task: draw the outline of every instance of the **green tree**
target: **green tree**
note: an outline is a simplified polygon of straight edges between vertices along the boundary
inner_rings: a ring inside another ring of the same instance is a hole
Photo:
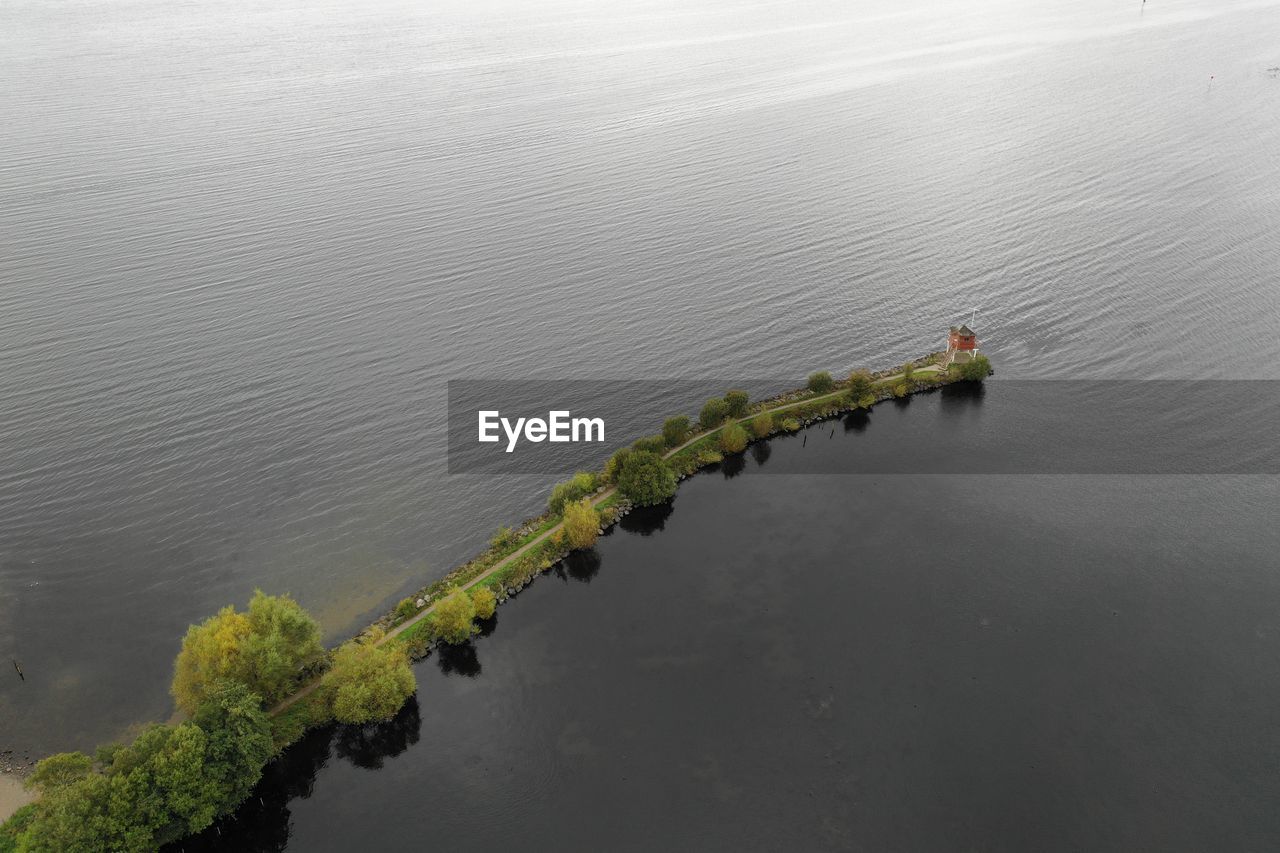
[[[334,654],[333,664],[323,677],[321,687],[328,697],[335,719],[342,723],[361,724],[392,719],[415,689],[416,683],[405,649],[398,644],[377,644],[382,638],[381,632],[375,632],[341,646]]]
[[[973,381],[983,381],[991,372],[990,363],[986,356],[978,355],[968,362],[960,366],[960,375],[962,379]]]
[[[747,392],[742,390],[735,389],[727,392],[724,397],[729,416],[736,418],[743,418],[747,413],[749,402],[749,396]]]
[[[598,479],[596,474],[589,472],[577,472],[570,480],[557,484],[553,489],[548,504],[549,511],[554,515],[558,515],[563,512],[566,505],[583,497],[592,494],[598,488]]]
[[[848,382],[848,387],[851,399],[856,402],[866,395],[872,392],[874,382],[870,372],[864,369],[861,369],[851,372]]]
[[[712,429],[719,426],[728,415],[728,406],[724,399],[719,397],[709,399],[702,408],[699,417],[699,422],[703,429]]]
[[[483,620],[491,618],[495,614],[497,601],[494,591],[488,586],[480,585],[471,589],[470,594],[475,610],[475,618]]]
[[[675,474],[662,458],[656,454],[636,451],[627,458],[618,477],[617,483],[619,492],[634,503],[641,506],[661,503],[675,494],[677,482]]]
[[[748,435],[741,425],[735,422],[728,425],[720,432],[720,441],[721,449],[726,453],[736,453],[745,449],[748,443]]]
[[[829,372],[825,371],[819,371],[809,375],[807,382],[807,388],[816,394],[824,394],[832,390],[835,384]]]
[[[31,775],[24,782],[24,786],[41,794],[45,795],[84,779],[92,771],[93,761],[89,756],[79,752],[57,753],[39,761]]]
[[[200,625],[189,628],[176,662],[171,692],[180,709],[191,715],[220,681],[229,680],[242,683],[268,703],[273,704],[286,696],[297,684],[305,668],[321,659],[324,654],[318,624],[289,596],[270,596],[256,590],[247,613],[239,613],[229,606]]]
[[[646,451],[661,454],[666,450],[666,441],[664,435],[654,435],[640,438],[635,441],[632,446],[636,451]]]
[[[773,426],[773,415],[768,412],[761,412],[751,419],[751,428],[754,435],[758,438],[763,438],[767,436],[772,432]]]
[[[476,631],[473,621],[476,615],[475,603],[463,589],[455,589],[437,604],[435,609],[437,632],[443,641],[450,644],[459,644],[469,639]]]
[[[913,362],[908,362],[903,364],[901,369],[902,381],[908,384],[912,383],[914,378],[915,367]]]
[[[625,462],[635,451],[629,447],[624,447],[616,451],[607,462],[603,473],[604,481],[615,484]]]
[[[662,432],[665,445],[669,448],[677,446],[684,441],[690,431],[690,419],[686,416],[675,416],[665,420],[663,425]]]
[[[394,612],[395,616],[401,619],[406,619],[415,614],[417,610],[416,604],[413,598],[403,598],[397,605]]]
[[[211,796],[219,813],[229,811],[245,800],[260,778],[262,769],[275,752],[269,716],[262,709],[261,699],[242,684],[225,682],[217,686],[213,693],[198,709],[193,721],[207,735],[204,776]]]
[[[564,529],[568,543],[571,548],[578,549],[587,548],[594,544],[598,536],[599,518],[598,514],[587,499],[568,505],[565,511],[564,520]]]

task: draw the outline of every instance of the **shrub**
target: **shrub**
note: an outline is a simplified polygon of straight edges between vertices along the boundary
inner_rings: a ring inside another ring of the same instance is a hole
[[[786,417],[781,424],[782,429],[788,432],[797,432],[801,427],[800,421],[792,417]]]
[[[663,425],[662,434],[666,447],[675,447],[682,443],[688,435],[690,428],[690,419],[685,416],[677,416],[666,419]]]
[[[321,686],[330,703],[334,717],[341,723],[360,724],[392,719],[416,688],[406,649],[398,644],[377,644],[382,638],[381,632],[376,632],[358,640],[344,644],[335,652],[332,666],[324,675]]]
[[[516,542],[518,538],[513,530],[509,527],[503,526],[498,529],[491,538],[490,543],[492,548],[500,550]]]
[[[848,382],[848,387],[851,399],[857,401],[867,394],[871,392],[873,388],[874,381],[869,371],[862,369],[851,372]]]
[[[895,384],[892,388],[893,397],[900,399],[905,398],[909,391],[909,386],[904,380]]]
[[[910,384],[914,380],[915,367],[913,362],[907,362],[902,365],[901,372],[903,382]]]
[[[475,609],[475,619],[489,619],[495,614],[497,602],[495,592],[488,586],[480,585],[475,587],[469,592]]]
[[[176,661],[171,692],[179,708],[191,715],[209,696],[219,682],[230,681],[245,685],[268,704],[274,704],[289,694],[299,681],[304,669],[324,657],[319,625],[289,596],[269,596],[256,590],[246,613],[238,613],[230,605],[200,625],[189,628]]]
[[[728,415],[728,405],[723,398],[712,398],[707,401],[702,408],[699,417],[699,422],[703,429],[712,429],[719,426]]]
[[[763,438],[769,435],[773,429],[773,416],[768,412],[761,412],[754,417],[751,421],[751,428],[754,435],[759,438]]]
[[[615,452],[607,462],[603,474],[604,480],[609,483],[616,483],[619,475],[626,460],[635,451],[629,447],[624,447]]]
[[[572,502],[595,492],[599,485],[597,475],[589,472],[577,472],[570,480],[559,483],[552,490],[548,503],[548,509],[554,515],[560,515],[568,503]]]
[[[473,623],[476,613],[475,603],[465,591],[456,588],[435,606],[435,611],[438,636],[446,643],[455,644],[465,642],[476,630]]]
[[[735,389],[727,392],[724,397],[729,416],[737,418],[743,417],[747,414],[749,402],[749,396],[747,392]]]
[[[639,506],[661,503],[675,494],[677,483],[674,472],[657,454],[638,451],[631,454],[625,461],[617,480],[618,490],[625,497]]]
[[[664,435],[655,435],[640,438],[635,441],[632,446],[636,451],[652,452],[660,455],[668,448]]]
[[[825,371],[819,371],[809,375],[807,382],[807,387],[816,394],[824,394],[832,390],[835,384],[829,372]]]
[[[857,404],[860,408],[870,408],[876,403],[876,396],[872,393],[866,393],[858,399]]]
[[[404,619],[413,615],[417,612],[417,608],[414,599],[410,598],[405,598],[399,602],[395,609],[394,614],[397,618]]]
[[[594,544],[598,536],[599,516],[588,500],[584,499],[566,506],[564,521],[564,528],[568,544],[575,549],[587,548]]]
[[[720,436],[720,446],[725,453],[738,453],[745,449],[748,443],[748,435],[741,425],[737,423],[731,423],[722,430]]]
[[[991,372],[989,360],[984,356],[978,355],[974,359],[960,366],[960,375],[962,379],[973,381],[983,381]]]

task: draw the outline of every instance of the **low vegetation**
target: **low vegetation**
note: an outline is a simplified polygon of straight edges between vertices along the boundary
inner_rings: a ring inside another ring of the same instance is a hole
[[[829,372],[825,371],[818,371],[809,375],[807,382],[807,386],[809,390],[816,394],[824,394],[830,392],[835,387],[835,383]]]
[[[739,423],[733,422],[720,431],[720,446],[723,452],[732,454],[740,452],[746,448],[749,438],[744,428]]]
[[[585,498],[566,507],[564,515],[564,530],[566,541],[571,548],[580,549],[591,547],[597,539],[599,524],[599,515],[589,500]]]
[[[560,515],[567,504],[581,499],[595,492],[599,485],[597,475],[590,472],[578,472],[569,480],[558,484],[553,488],[548,501],[548,510],[553,515]]]
[[[713,429],[721,425],[728,416],[729,412],[728,405],[723,398],[717,397],[706,401],[699,414],[699,423],[704,430]]]

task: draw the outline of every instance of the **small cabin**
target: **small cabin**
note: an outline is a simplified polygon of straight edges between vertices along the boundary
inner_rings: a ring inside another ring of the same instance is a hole
[[[966,324],[959,327],[950,327],[948,343],[948,350],[956,350],[973,351],[977,349],[976,335]]]
[[[946,353],[941,365],[944,369],[952,364],[962,364],[972,360],[978,353],[978,343],[975,332],[965,324],[958,327],[952,326],[949,331]]]

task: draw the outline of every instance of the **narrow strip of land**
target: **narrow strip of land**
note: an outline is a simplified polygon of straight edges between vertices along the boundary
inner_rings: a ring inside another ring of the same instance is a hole
[[[695,443],[719,432],[731,424],[747,424],[755,417],[763,413],[774,413],[835,398],[847,392],[843,388],[832,392],[758,410],[745,417],[726,421],[718,427],[697,434],[663,454],[663,459],[669,459]],[[464,584],[459,588],[466,590],[480,584],[554,534],[564,526],[562,521],[544,531]],[[438,601],[425,606],[411,617],[386,633],[379,642],[384,643],[398,636],[425,618],[435,610]],[[315,691],[320,683],[317,678],[269,710],[272,715],[278,714]],[[616,488],[611,486],[589,499],[594,507],[606,501],[615,494]],[[877,386],[890,384],[904,376],[901,372],[874,380]],[[916,373],[943,372],[934,364],[916,369]]]

